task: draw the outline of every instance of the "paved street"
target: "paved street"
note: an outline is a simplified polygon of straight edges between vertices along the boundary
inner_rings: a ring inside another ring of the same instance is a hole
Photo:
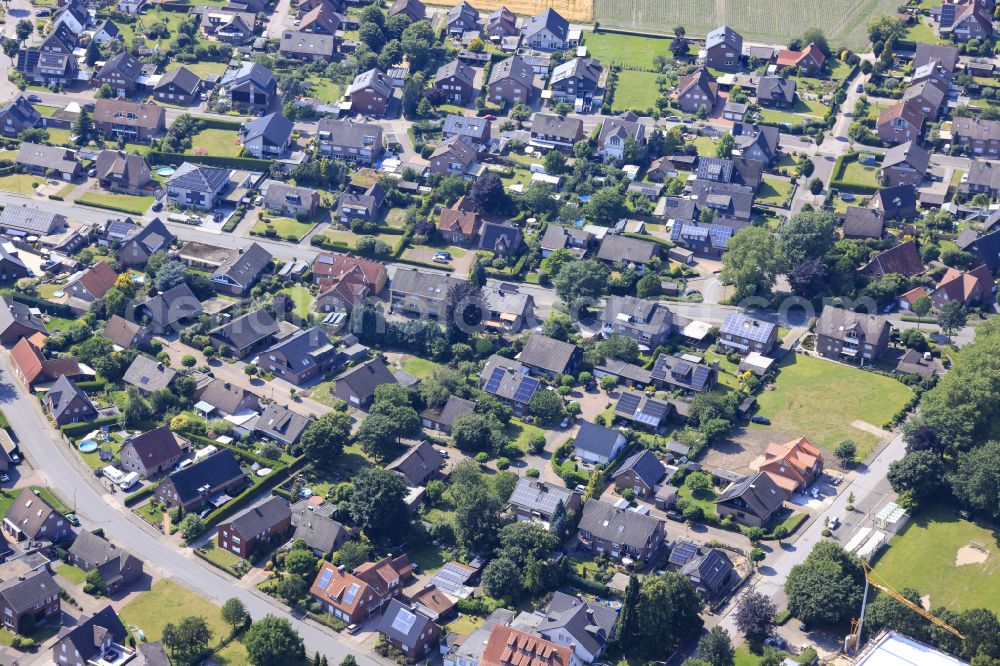
[[[60,435],[50,427],[37,399],[25,394],[11,370],[9,353],[0,351],[0,402],[26,457],[48,482],[82,518],[86,529],[103,528],[108,538],[132,552],[165,575],[219,604],[231,597],[239,597],[255,620],[271,613],[291,621],[304,640],[308,653],[319,651],[335,664],[348,654],[354,654],[361,666],[376,666],[384,663],[373,654],[361,654],[331,630],[301,620],[267,597],[234,582],[224,574],[191,555],[189,550],[180,551],[160,538],[159,534],[109,496],[101,492],[92,474],[62,441]]]

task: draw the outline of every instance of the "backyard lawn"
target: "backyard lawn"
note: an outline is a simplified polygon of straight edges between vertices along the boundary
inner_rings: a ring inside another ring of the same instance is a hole
[[[339,102],[343,93],[340,85],[327,78],[321,78],[316,80],[311,81],[310,95],[321,102],[332,103]]]
[[[268,232],[270,230],[283,240],[291,240],[296,243],[303,238],[315,226],[315,222],[301,222],[295,219],[286,217],[271,217],[268,222],[259,221],[252,226],[251,233],[262,235],[269,235]]]
[[[46,130],[49,136],[48,143],[52,145],[64,145],[68,146],[72,144],[72,139],[70,130],[66,129],[47,127]]]
[[[421,379],[425,379],[431,376],[438,367],[438,365],[432,361],[420,358],[410,358],[401,366],[404,371]]]
[[[792,109],[784,110],[765,108],[761,110],[761,114],[764,121],[776,123],[787,123],[791,125],[795,125],[803,123],[808,118],[823,118],[828,108],[820,102],[811,100],[807,100],[797,97],[795,106]]]
[[[229,633],[230,627],[222,620],[219,607],[213,604],[184,587],[168,579],[158,581],[148,592],[140,594],[121,609],[120,614],[123,624],[136,626],[144,632],[147,641],[161,641],[164,626],[169,623],[176,624],[186,616],[200,616],[205,619],[213,633],[211,644],[215,644]]]
[[[765,176],[756,196],[756,203],[775,206],[783,206],[792,190],[792,182],[786,179],[769,176]]]
[[[84,205],[88,204],[103,208],[107,208],[137,215],[142,215],[151,207],[155,200],[154,196],[137,196],[121,194],[107,194],[95,192],[88,192],[78,198],[76,202]]]
[[[699,135],[691,142],[695,147],[699,156],[714,156],[716,149],[716,142],[712,137]]]
[[[173,61],[165,67],[167,72],[182,66],[200,77],[204,77],[221,75],[226,70],[226,63],[222,62],[202,61],[190,63],[177,61]]]
[[[781,362],[775,390],[765,390],[758,396],[759,414],[770,419],[775,429],[791,436],[804,436],[823,449],[828,456],[838,443],[848,438],[858,445],[858,458],[863,460],[879,440],[876,436],[851,425],[857,420],[879,427],[907,403],[913,393],[910,389],[894,379],[831,361],[792,353]],[[838,396],[832,401],[829,396]],[[752,428],[761,428],[751,423]]]
[[[644,111],[654,106],[660,94],[656,81],[659,75],[652,72],[642,72],[626,70],[621,70],[619,74],[614,96],[612,107],[615,112],[632,109]]]
[[[71,582],[78,585],[84,583],[87,575],[87,573],[77,566],[69,564],[63,564],[56,569],[57,573]]]
[[[919,512],[890,542],[875,566],[875,572],[896,589],[912,588],[929,597],[929,607],[944,606],[953,611],[961,611],[974,608],[986,608],[1000,613],[1000,576],[996,570],[1000,561],[1000,544],[997,540],[995,529],[960,519],[951,508],[936,506]],[[986,552],[969,547],[973,541],[978,542]]]
[[[588,56],[597,59],[606,66],[616,64],[628,69],[655,70],[654,58],[658,55],[663,55],[669,58],[672,38],[656,39],[646,36],[630,35],[606,32],[584,32],[584,43],[588,51]]]
[[[839,174],[837,173],[835,168],[834,178],[850,184],[878,188],[878,173],[880,169],[880,158],[871,164],[864,164],[857,158],[852,159],[844,159]]]
[[[523,451],[527,451],[529,442],[534,435],[541,433],[544,437],[545,431],[537,426],[525,423],[513,417],[505,428],[505,433],[513,446]]]
[[[27,174],[14,174],[6,176],[0,177],[0,190],[26,195],[32,195],[36,185],[40,185],[45,181],[44,177]]]
[[[229,573],[235,575],[234,572],[239,570],[240,566],[244,566],[245,561],[233,553],[226,549],[218,547],[211,539],[205,546],[204,554],[207,559]]]
[[[238,140],[238,135],[234,126],[234,130],[214,129],[204,129],[192,137],[192,148],[185,152],[191,155],[207,155],[225,157],[238,157],[242,148]]]
[[[307,317],[310,311],[314,298],[307,287],[301,286],[294,286],[282,289],[278,292],[286,294],[291,298],[293,305],[293,312],[298,316],[303,319]]]
[[[701,507],[706,517],[716,516],[716,508],[715,499],[717,495],[713,488],[701,493],[696,497],[693,493],[691,488],[686,483],[678,488],[678,498],[682,499],[691,504]]]

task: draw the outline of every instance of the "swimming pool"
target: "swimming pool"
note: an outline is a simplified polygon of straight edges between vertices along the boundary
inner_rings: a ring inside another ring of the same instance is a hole
[[[96,441],[90,440],[83,440],[79,445],[79,450],[84,453],[91,453],[97,450],[99,446]]]
[[[169,176],[175,174],[175,169],[171,167],[163,167],[156,169],[156,174],[163,176]]]

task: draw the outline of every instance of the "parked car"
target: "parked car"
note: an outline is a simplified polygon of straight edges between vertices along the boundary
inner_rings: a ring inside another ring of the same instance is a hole
[[[9,481],[9,476],[5,473],[0,473],[0,482],[5,482]]]
[[[152,211],[157,212],[161,211],[163,207],[163,203],[161,199],[157,199],[152,206]]]
[[[766,425],[770,425],[771,423],[769,419],[763,416],[759,415],[755,415],[751,417],[750,421],[757,424]]]
[[[74,513],[70,513],[65,515],[65,519],[71,524],[75,526],[79,526],[80,524],[79,518]]]
[[[349,624],[346,629],[347,633],[352,635],[357,634],[361,627],[359,624]]]
[[[436,252],[432,260],[436,263],[449,263],[452,259],[452,255],[448,252]]]
[[[42,102],[41,97],[35,94],[32,94],[28,96],[28,101],[31,102]]]
[[[856,86],[855,89],[857,93],[859,93],[863,92],[864,87],[864,83],[859,82]]]
[[[679,512],[672,510],[666,511],[666,515],[668,519],[678,522],[683,522],[684,520],[683,516]]]

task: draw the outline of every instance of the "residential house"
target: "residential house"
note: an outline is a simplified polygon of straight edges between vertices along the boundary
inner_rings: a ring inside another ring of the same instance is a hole
[[[612,635],[618,612],[595,601],[591,601],[557,590],[544,607],[532,614],[531,620],[525,623],[533,627],[535,633],[547,640],[573,650],[579,662],[589,664],[597,661],[604,653]],[[515,625],[520,627],[523,613],[515,621]]]
[[[390,302],[392,311],[397,311],[419,315],[426,315],[436,318],[441,313],[447,293],[451,285],[461,282],[456,278],[435,273],[422,272],[409,268],[398,268],[390,284]]]
[[[322,312],[349,310],[363,299],[380,295],[388,280],[386,269],[382,263],[342,254],[322,254],[317,256],[313,266],[313,281],[321,286],[320,292],[315,305]]]
[[[913,82],[904,92],[902,99],[904,103],[912,105],[925,116],[927,120],[932,122],[938,120],[947,103],[947,94],[951,84],[946,80],[937,80],[930,78],[926,78],[918,82]]]
[[[177,506],[182,507],[185,513],[200,511],[207,503],[216,508],[231,498],[245,484],[245,474],[232,450],[223,448],[185,468],[173,472],[157,485],[155,493],[156,498],[164,507],[171,508]]]
[[[377,69],[371,69],[356,76],[346,93],[350,99],[352,112],[368,116],[383,116],[386,112],[392,98],[393,82],[386,74]]]
[[[0,612],[3,618],[3,626],[14,633],[25,634],[34,634],[37,627],[51,623],[57,624],[61,622],[60,597],[61,590],[52,576],[45,567],[17,576],[5,576],[1,567],[0,573],[6,580],[0,583]]]
[[[109,339],[118,350],[134,347],[138,348],[147,345],[152,335],[145,326],[127,320],[117,315],[113,315],[107,322],[102,332],[103,336]]]
[[[674,411],[672,402],[655,399],[648,393],[629,390],[622,390],[614,409],[614,417],[626,419],[639,427],[647,428],[655,432],[663,426],[666,420]],[[623,382],[627,385],[645,385],[651,383],[651,373],[637,366],[617,361],[615,363],[641,372],[649,376],[648,380],[633,382]],[[598,367],[595,366],[595,378],[598,374]],[[605,364],[610,363],[606,359]]]
[[[58,640],[52,647],[52,663],[68,666],[92,666],[96,664],[113,664],[120,659],[131,659],[135,652],[127,646],[129,634],[113,607],[109,604],[95,614],[82,616],[77,623],[60,631]],[[149,666],[158,666],[154,663],[146,661]]]
[[[880,211],[886,220],[912,219],[917,213],[917,189],[912,185],[905,184],[892,187],[882,188],[876,193],[870,204],[874,209]]]
[[[932,62],[937,62],[939,66],[950,72],[954,72],[959,62],[959,49],[953,45],[935,44],[921,42],[916,44],[916,48],[912,63],[913,70],[916,70]]]
[[[323,2],[301,16],[298,28],[301,32],[331,36],[335,36],[339,30],[343,29],[345,17],[337,12],[330,3]]]
[[[532,295],[521,293],[512,285],[502,285],[498,287],[485,286],[481,291],[483,303],[485,307],[484,317],[482,323],[486,328],[502,334],[516,334],[528,324],[534,313],[534,301]]]
[[[759,471],[729,485],[715,500],[716,510],[720,517],[731,516],[739,523],[750,526],[762,527],[769,523],[778,510],[782,508],[787,493],[765,472]]]
[[[201,17],[201,31],[208,38],[214,38],[221,42],[234,45],[248,44],[253,40],[256,17],[254,13],[228,7],[206,7],[200,11]]]
[[[551,522],[560,504],[567,513],[579,511],[582,505],[581,494],[569,488],[564,488],[535,479],[527,478],[519,478],[513,492],[508,500],[510,508],[517,520],[539,520],[546,523]]]
[[[992,20],[993,10],[993,3],[976,0],[966,0],[962,2],[946,2],[941,5],[940,19],[938,25],[938,34],[943,37],[950,36],[957,42],[967,42],[974,39],[981,41],[990,39],[994,32]]]
[[[466,178],[471,178],[476,176],[478,161],[477,150],[461,136],[453,136],[442,141],[432,153],[429,159],[430,161],[429,171],[443,176],[456,175]]]
[[[293,412],[286,407],[272,402],[265,406],[255,424],[254,429],[255,434],[289,448],[295,444],[311,422],[309,418]]]
[[[455,136],[461,136],[479,152],[484,152],[490,143],[491,135],[491,121],[480,118],[449,114],[445,119],[442,128],[442,134],[445,139]]]
[[[884,216],[881,210],[856,206],[849,206],[845,212],[842,232],[845,239],[862,239],[869,238],[878,239],[883,238],[885,221]]]
[[[34,83],[49,86],[54,84],[65,85],[78,79],[80,71],[77,59],[73,52],[76,47],[77,37],[69,28],[58,24],[45,38],[39,46],[23,48],[18,51],[16,69],[26,78]]]
[[[336,378],[334,390],[336,397],[359,409],[367,409],[374,400],[375,389],[380,385],[399,383],[380,359],[373,359],[365,363],[356,366]]]
[[[146,394],[169,388],[177,374],[176,370],[165,365],[158,360],[139,353],[124,374],[122,379],[125,384],[136,387],[142,392]]]
[[[554,101],[574,103],[578,99],[589,101],[596,97],[600,97],[599,92],[604,69],[597,59],[583,57],[576,57],[555,67],[549,79],[549,87]]]
[[[578,259],[582,259],[590,248],[595,238],[593,233],[587,230],[550,223],[546,227],[540,243],[542,256],[546,257],[558,250],[565,249],[569,251]]]
[[[70,31],[76,36],[80,36],[83,31],[91,24],[91,18],[87,6],[82,2],[75,1],[65,3],[61,10],[56,12],[52,20],[53,27],[64,27]]]
[[[877,361],[887,349],[891,325],[884,316],[856,313],[845,309],[827,306],[822,311],[815,325],[816,341],[816,349],[823,357],[839,360],[843,357],[853,360],[859,358],[870,363]]]
[[[803,493],[811,486],[820,479],[823,473],[824,459],[819,449],[803,436],[783,444],[769,443],[765,453],[765,461],[759,466],[759,471],[766,473],[774,483],[790,495],[797,492]]]
[[[604,161],[615,160],[626,160],[625,149],[630,140],[637,150],[644,153],[646,144],[645,127],[634,113],[626,112],[619,116],[607,118],[601,125],[601,129],[597,142],[597,148]]]
[[[477,403],[452,394],[448,396],[447,402],[443,406],[437,407],[429,407],[420,414],[422,427],[450,434],[452,425],[457,417],[463,414],[474,413]]]
[[[578,37],[574,38],[568,21],[550,7],[544,9],[540,13],[525,20],[521,27],[522,42],[531,48],[549,51],[562,51],[576,47],[579,41]]]
[[[444,465],[445,459],[426,439],[416,446],[411,448],[405,453],[387,466],[386,469],[396,472],[402,476],[408,487],[416,487],[425,486],[428,481],[438,476],[440,468]]]
[[[679,108],[686,113],[695,113],[703,108],[710,113],[715,104],[718,97],[718,84],[706,68],[702,67],[690,74],[683,77],[680,82],[675,97]]]
[[[814,43],[810,43],[806,48],[800,51],[785,49],[779,50],[776,59],[776,64],[779,70],[788,67],[797,68],[802,72],[808,74],[818,73],[822,68],[825,61],[826,57],[822,50]]]
[[[332,554],[351,536],[350,531],[332,517],[336,509],[333,505],[324,503],[320,499],[320,505],[315,504],[316,496],[299,501],[291,506],[292,524],[294,531],[291,539],[292,543],[300,539],[316,554],[321,557]]]
[[[617,234],[606,234],[602,240],[596,257],[612,267],[625,266],[633,266],[637,272],[642,273],[645,267],[653,258],[659,255],[659,246],[655,243]]]
[[[585,462],[593,464],[607,464],[614,460],[626,445],[627,441],[624,435],[616,429],[603,426],[588,422],[582,422],[573,443],[576,454]]]
[[[33,314],[28,306],[0,295],[0,344],[11,345],[25,337],[29,337],[36,333],[48,334],[43,320],[37,315]]]
[[[257,395],[242,387],[220,378],[213,378],[206,376],[206,381],[201,381],[193,395],[196,411],[205,417],[224,417],[246,415],[251,412],[255,414],[259,409],[259,399]]]
[[[718,369],[717,364],[708,365],[704,363],[702,358],[686,354],[669,355],[662,352],[657,359],[651,372],[652,377],[656,385],[684,391],[698,393],[706,391],[714,387],[718,377]]]
[[[494,354],[489,358],[480,374],[480,388],[487,393],[494,395],[502,402],[510,406],[517,416],[522,417],[528,414],[530,399],[540,387],[539,380],[529,376],[529,369],[521,362]]]
[[[735,123],[731,131],[734,138],[734,147],[733,154],[741,157],[760,161],[765,165],[769,165],[779,156],[779,130],[775,127],[743,123]]]
[[[45,405],[49,415],[57,426],[89,421],[97,418],[97,410],[86,394],[75,385],[72,380],[62,375],[54,382],[45,395]]]
[[[916,142],[911,140],[893,147],[886,152],[883,159],[881,170],[881,181],[888,186],[896,186],[904,184],[909,184],[919,187],[923,181],[930,161],[930,153]]]
[[[402,14],[406,16],[413,22],[424,20],[426,13],[426,9],[423,3],[419,0],[394,0],[388,12],[388,17],[391,18],[397,15]]]
[[[617,335],[631,338],[651,349],[665,343],[671,334],[673,329],[673,315],[669,308],[663,304],[630,296],[610,296],[601,316],[602,332],[606,335]]]
[[[81,176],[82,171],[75,151],[62,147],[44,145],[27,142],[22,142],[15,158],[15,163],[30,173],[47,177],[51,175],[67,181],[75,180]],[[7,225],[0,223],[3,227]]]
[[[893,145],[920,139],[922,129],[925,118],[924,114],[920,111],[916,103],[904,102],[899,102],[881,110],[876,123],[876,132],[883,141]]]
[[[377,630],[386,640],[408,660],[415,660],[431,651],[437,645],[441,635],[441,629],[421,607],[416,605],[410,606],[397,599],[390,600],[377,624]]]
[[[538,333],[532,333],[527,339],[518,358],[521,363],[528,368],[530,373],[537,376],[554,378],[568,374],[575,374],[575,368],[581,354],[579,348],[568,342],[561,341]]]
[[[462,0],[459,4],[453,6],[448,10],[445,21],[445,25],[450,36],[461,36],[466,33],[479,31],[479,12],[470,4],[466,0]]]
[[[376,223],[383,207],[385,202],[385,191],[381,184],[376,182],[362,192],[350,189],[342,193],[337,202],[333,218],[346,228],[351,228],[355,222],[364,222]]]
[[[331,61],[337,51],[338,38],[334,35],[311,32],[285,30],[279,44],[279,52],[286,57],[299,59],[307,61]]]
[[[569,152],[576,143],[584,138],[583,129],[583,122],[579,118],[561,117],[554,115],[536,113],[533,118],[530,132],[532,145],[550,150],[557,148]]]
[[[277,90],[277,79],[272,71],[259,63],[245,63],[238,69],[230,69],[225,72],[220,82],[220,87],[228,92],[233,109],[255,113],[262,111],[266,112],[270,107]]]
[[[0,133],[8,137],[16,137],[24,131],[36,127],[41,121],[41,114],[22,96],[18,96],[15,100],[0,108]]]
[[[289,505],[283,498],[273,495],[265,501],[248,508],[229,519],[219,524],[216,536],[217,546],[235,554],[242,559],[250,559],[261,545],[284,535],[291,527],[292,515]]]
[[[96,177],[101,187],[115,193],[134,195],[141,195],[146,194],[150,185],[153,181],[152,174],[148,165],[142,156],[125,153],[121,151],[102,150],[95,161]]]
[[[90,303],[103,298],[106,293],[115,283],[119,275],[105,262],[97,262],[92,266],[71,276],[62,290],[71,297]]]
[[[267,180],[262,183],[260,190],[263,199],[261,206],[264,210],[273,211],[279,214],[294,217],[303,216],[308,219],[313,217],[319,208],[320,198],[316,190],[306,187],[295,186],[277,180]]]
[[[209,337],[213,345],[220,349],[226,349],[239,358],[246,356],[272,344],[281,329],[268,311],[263,309],[258,309],[244,314],[221,325],[209,331]]]
[[[187,283],[184,282],[147,300],[138,306],[137,314],[147,320],[147,324],[154,333],[161,334],[169,329],[181,327],[189,321],[199,316],[203,311],[201,303],[194,294]]]
[[[436,91],[446,103],[459,105],[463,105],[469,102],[475,92],[474,82],[475,78],[475,70],[457,59],[439,67],[431,84],[431,90]]]
[[[63,376],[70,378],[78,378],[81,373],[81,367],[74,357],[46,358],[42,350],[27,338],[23,338],[16,343],[11,351],[11,361],[15,374],[31,389],[37,384],[44,384],[53,382]]]
[[[348,572],[344,566],[336,566],[324,561],[310,589],[310,594],[325,610],[346,623],[361,623],[379,613],[391,599],[400,595],[404,583],[413,575],[413,567],[405,554],[394,558],[390,555],[377,562],[368,562],[358,567],[352,572]]]
[[[664,526],[662,521],[657,518],[629,510],[623,510],[601,500],[591,500],[584,504],[578,528],[578,543],[583,547],[617,561],[631,560],[629,563],[649,561],[662,547],[664,539]]]
[[[694,181],[691,187],[691,196],[697,203],[697,209],[702,210],[708,209],[713,213],[713,223],[723,226],[739,226],[735,223],[750,222],[755,193],[753,188],[747,186],[699,179]]]
[[[167,197],[171,202],[182,208],[198,208],[204,210],[212,210],[217,207],[224,191],[228,187],[230,176],[230,169],[215,167],[187,162],[183,162],[180,166],[166,181]]]
[[[293,127],[292,122],[279,113],[273,113],[244,122],[239,129],[239,136],[242,147],[254,157],[259,159],[276,158],[287,152]]]
[[[168,250],[175,238],[158,217],[153,220],[129,233],[121,242],[117,257],[122,267],[142,266],[155,252]]]
[[[899,376],[911,375],[922,378],[927,379],[936,375],[943,374],[944,369],[939,360],[932,357],[929,352],[922,353],[914,349],[907,349],[899,359],[895,368],[895,373]]]
[[[531,633],[498,623],[492,626],[482,651],[478,666],[580,666],[572,648],[557,644]],[[472,662],[462,661],[456,662],[472,666]]]
[[[0,527],[3,535],[9,542],[18,543],[25,541],[45,541],[59,544],[73,537],[72,527],[63,514],[54,508],[41,496],[29,488],[23,488],[7,509]]]
[[[378,125],[350,120],[336,120],[324,118],[319,121],[317,129],[317,136],[320,154],[363,166],[371,166],[381,160],[385,151],[383,129]]]
[[[410,605],[426,615],[437,624],[444,618],[449,618],[454,615],[457,604],[456,600],[435,585],[428,582],[423,588],[416,592],[407,595],[403,597]]]
[[[198,93],[201,86],[201,78],[185,66],[180,66],[165,73],[155,85],[153,89],[153,95],[158,101],[180,106],[187,106],[196,102]]]
[[[925,269],[919,255],[915,241],[910,240],[899,244],[877,255],[861,268],[861,272],[876,279],[880,279],[886,275],[894,273],[909,277],[923,273]]]
[[[773,76],[762,76],[757,86],[756,95],[759,104],[766,107],[789,108],[794,107],[796,96],[796,80]]]
[[[143,575],[143,561],[103,537],[83,529],[68,550],[70,563],[88,573],[97,569],[107,586],[109,594],[115,594]]]
[[[210,280],[217,292],[237,296],[245,295],[256,283],[266,271],[272,267],[273,257],[271,253],[255,242],[248,247],[232,253],[211,275]]]
[[[488,99],[499,105],[506,106],[512,106],[518,103],[527,103],[536,96],[539,90],[535,83],[535,72],[522,56],[515,55],[496,64],[491,70],[488,82]]]
[[[966,150],[968,154],[978,157],[993,159],[1000,159],[1000,120],[989,120],[972,117],[955,117],[952,122],[952,132],[953,142]]]
[[[968,192],[972,194],[984,194],[991,198],[1000,197],[1000,164],[983,160],[972,160],[967,180]]]
[[[643,449],[627,458],[611,477],[616,487],[620,492],[631,487],[636,497],[642,498],[649,497],[655,494],[657,485],[666,474],[666,468],[653,452],[647,449]]]
[[[495,10],[488,16],[485,28],[485,34],[493,43],[503,43],[506,38],[516,38],[521,34],[517,27],[517,16],[504,5]]]
[[[177,437],[166,425],[127,439],[119,451],[120,464],[125,471],[138,473],[142,479],[150,479],[173,468],[179,461],[188,445],[184,442],[179,442]]]
[[[482,226],[479,233],[479,249],[488,251],[498,256],[515,254],[523,245],[523,237],[520,228],[512,223],[487,221]]]
[[[7,246],[0,245],[0,282],[13,282],[21,278],[28,277],[29,273],[28,268],[21,259],[17,250]]]
[[[117,97],[124,97],[132,94],[140,88],[139,79],[143,75],[142,64],[137,58],[127,51],[123,51],[107,60],[103,66],[95,72],[92,81],[95,86],[109,85]]]
[[[681,568],[681,573],[688,577],[695,589],[705,598],[709,600],[716,600],[725,591],[735,568],[731,560],[724,550],[716,548],[712,548],[705,553],[690,560]]]
[[[742,313],[733,313],[728,315],[720,329],[717,342],[721,345],[742,354],[753,352],[765,355],[769,354],[778,346],[778,326],[770,322],[757,319]]]
[[[705,42],[705,55],[704,64],[708,67],[715,69],[734,69],[740,66],[743,47],[743,39],[741,35],[727,26],[720,26],[707,34]]]
[[[437,226],[438,231],[446,242],[450,244],[467,246],[473,244],[478,237],[481,224],[481,220],[478,214],[472,211],[462,210],[457,204],[451,208],[442,209],[439,218]]]
[[[950,302],[957,301],[968,307],[990,302],[996,293],[996,283],[989,268],[986,264],[981,264],[968,272],[949,267],[941,278],[937,286],[930,294],[931,303],[934,308],[941,309]]]
[[[93,119],[95,131],[106,138],[116,138],[123,137],[127,140],[147,142],[163,134],[166,129],[166,114],[164,108],[152,102],[134,102],[120,99],[99,99],[95,101]]]
[[[298,386],[302,385],[335,369],[339,364],[339,353],[321,328],[316,327],[299,331],[278,342],[273,346],[260,353],[257,364],[262,370],[274,373],[278,377]]]

